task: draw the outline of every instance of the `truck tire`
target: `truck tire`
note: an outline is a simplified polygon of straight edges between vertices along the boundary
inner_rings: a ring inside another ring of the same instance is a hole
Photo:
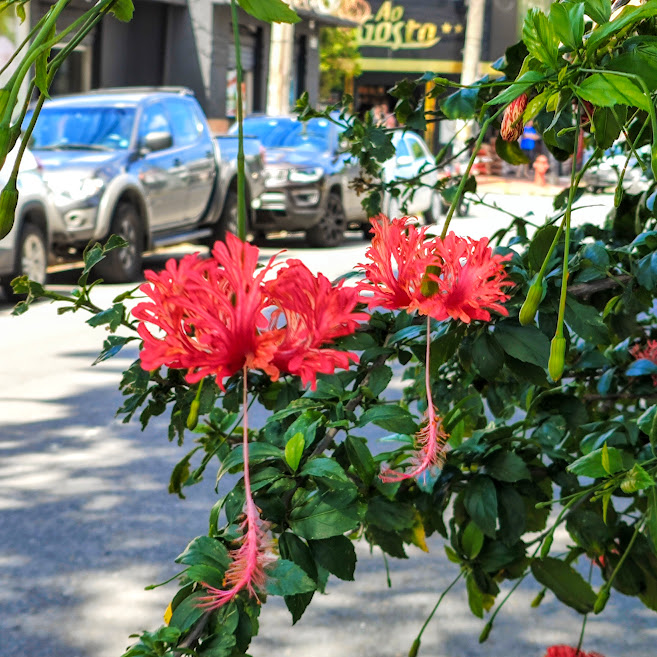
[[[46,239],[41,229],[30,223],[25,223],[16,246],[16,255],[14,272],[8,278],[4,278],[0,284],[7,299],[11,301],[19,300],[23,295],[16,295],[10,284],[12,279],[19,276],[26,275],[29,279],[41,284],[45,284],[47,275],[47,267],[48,253]]]
[[[112,250],[96,266],[96,273],[107,283],[123,283],[137,281],[142,275],[143,229],[141,219],[135,206],[130,201],[120,201],[115,210],[111,225],[110,234],[115,234],[121,237],[128,243],[127,247]]]
[[[344,235],[347,223],[339,192],[333,191],[329,195],[326,210],[318,223],[306,232],[307,240],[310,246],[322,248],[333,247],[339,246],[344,240]]]

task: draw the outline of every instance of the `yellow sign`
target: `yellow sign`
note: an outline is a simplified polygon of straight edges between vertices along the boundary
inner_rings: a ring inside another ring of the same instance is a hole
[[[438,25],[430,22],[421,23],[411,18],[404,20],[405,7],[395,4],[391,0],[386,0],[381,6],[377,13],[360,27],[358,33],[358,45],[365,47],[384,47],[392,50],[407,49],[427,49],[437,44],[441,39]],[[446,23],[442,27],[442,32],[446,34],[452,31],[452,26],[446,29]]]

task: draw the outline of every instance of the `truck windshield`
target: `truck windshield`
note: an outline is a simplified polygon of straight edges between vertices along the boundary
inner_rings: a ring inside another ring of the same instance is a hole
[[[130,145],[135,115],[135,107],[83,107],[51,108],[44,106],[40,113],[29,144],[31,150],[57,150],[61,149],[100,150],[116,150],[127,149]],[[24,127],[29,123],[31,112],[25,118]]]
[[[314,119],[304,122],[285,117],[256,117],[244,119],[243,128],[245,137],[257,137],[264,147],[275,147],[320,150],[330,150],[330,141],[331,135],[330,122],[325,119]],[[237,123],[229,129],[229,134],[237,135]]]

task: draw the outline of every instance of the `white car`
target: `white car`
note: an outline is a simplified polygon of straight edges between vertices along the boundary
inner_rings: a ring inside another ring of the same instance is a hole
[[[0,240],[0,287],[8,299],[13,300],[14,296],[10,283],[13,278],[24,275],[39,283],[44,284],[46,280],[49,251],[53,229],[56,225],[56,215],[49,196],[47,187],[42,178],[39,164],[33,154],[26,150],[21,160],[17,182],[19,195],[14,224],[7,236]],[[8,155],[0,174],[0,190],[6,184],[14,164],[18,146]]]
[[[414,189],[408,187],[399,197],[393,197],[389,191],[385,191],[382,203],[382,210],[388,217],[411,216],[423,215],[425,223],[436,223],[441,216],[442,201],[440,193],[435,186],[440,177],[436,167],[435,158],[422,138],[415,133],[407,130],[398,130],[393,133],[392,140],[397,155],[384,163],[382,171],[382,178],[384,182],[408,180],[418,177],[422,185]]]

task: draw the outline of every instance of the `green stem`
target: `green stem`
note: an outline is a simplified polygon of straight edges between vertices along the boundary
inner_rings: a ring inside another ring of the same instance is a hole
[[[237,8],[236,0],[231,0],[231,11],[235,50],[236,71],[237,81],[237,108],[236,108],[238,127],[237,181],[238,207],[238,215],[237,219],[238,233],[239,238],[244,241],[246,238],[246,218],[245,175],[244,147],[242,93],[242,73],[241,54]]]
[[[4,73],[15,59],[21,51],[30,41],[34,35],[36,33],[40,30],[43,24],[47,17],[47,14],[45,14],[30,31],[26,37],[16,49],[10,58],[0,70],[0,74]],[[10,80],[8,84],[11,84],[11,80]]]
[[[603,587],[610,589],[613,582],[619,571],[629,554],[643,526],[645,515],[641,521],[637,523],[633,534],[625,551],[618,562],[611,575]]]
[[[473,146],[472,152],[464,173],[459,184],[453,201],[446,216],[444,226],[440,238],[445,239],[453,215],[462,197],[464,188],[475,159],[486,135],[488,129],[494,120],[504,111],[505,107],[502,107],[486,120],[482,124],[480,132]]]
[[[583,643],[588,615],[589,614],[584,614],[581,629],[575,654],[576,656],[580,654],[580,651]],[[590,561],[588,578],[589,586],[592,578],[593,564],[593,560]]]
[[[409,655],[413,654],[417,655],[421,641],[422,636],[426,628],[433,617],[442,601],[449,591],[453,588],[463,575],[463,570],[458,575],[441,594],[432,610],[422,626],[416,638],[413,643],[413,646]]]

